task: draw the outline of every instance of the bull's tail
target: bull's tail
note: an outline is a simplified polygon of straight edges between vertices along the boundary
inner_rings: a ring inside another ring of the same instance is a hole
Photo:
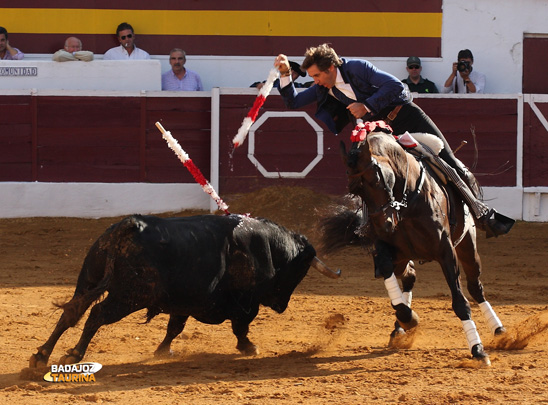
[[[112,277],[114,273],[116,259],[119,255],[120,251],[123,247],[121,245],[127,238],[130,233],[134,232],[139,220],[139,216],[131,216],[112,226],[105,231],[97,240],[90,249],[84,261],[73,297],[69,301],[62,303],[55,303],[56,306],[64,310],[64,316],[70,325],[74,326],[92,304],[100,300],[107,291],[111,283]]]
[[[344,206],[337,206],[332,209],[333,213],[329,214],[320,220],[320,239],[319,250],[324,254],[328,254],[336,251],[346,246],[354,244],[368,244],[368,236],[363,232],[362,225],[362,215],[361,211],[351,210]]]

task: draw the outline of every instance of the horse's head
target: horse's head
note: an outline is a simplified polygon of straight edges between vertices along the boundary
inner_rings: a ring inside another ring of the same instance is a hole
[[[340,147],[343,161],[347,169],[349,192],[362,198],[368,208],[371,219],[388,232],[393,232],[397,221],[393,206],[394,198],[393,190],[396,182],[396,175],[389,159],[381,154],[383,147],[383,142],[391,142],[388,134],[369,134],[366,140],[359,142],[354,142],[347,154],[345,145],[342,141]]]
[[[370,144],[368,140],[361,142],[354,142],[347,154],[346,148],[342,140],[340,146],[342,159],[347,169],[348,181],[348,185],[350,193],[361,196],[365,200],[370,198],[369,192],[375,189],[381,189],[390,193],[395,183],[395,175],[390,165],[385,157],[380,155],[374,155]]]

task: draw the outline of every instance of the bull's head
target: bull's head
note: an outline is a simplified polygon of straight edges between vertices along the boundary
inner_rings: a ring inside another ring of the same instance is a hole
[[[340,270],[334,271],[330,269],[320,260],[316,257],[314,248],[308,244],[300,254],[285,267],[278,269],[275,279],[275,283],[272,289],[263,296],[262,304],[268,306],[279,313],[284,312],[289,302],[292,293],[305,276],[311,266],[328,277],[333,278],[337,278],[342,274]]]

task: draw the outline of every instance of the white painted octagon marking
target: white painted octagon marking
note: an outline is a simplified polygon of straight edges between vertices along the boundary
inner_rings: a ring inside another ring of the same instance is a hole
[[[323,130],[305,111],[289,111],[277,112],[273,112],[266,112],[250,127],[248,143],[248,159],[254,164],[264,177],[269,178],[305,178],[306,176],[316,165],[323,157]],[[306,167],[302,172],[271,172],[267,171],[254,155],[255,151],[255,133],[266,120],[270,118],[282,118],[285,117],[301,117],[305,119],[317,134],[317,155]]]

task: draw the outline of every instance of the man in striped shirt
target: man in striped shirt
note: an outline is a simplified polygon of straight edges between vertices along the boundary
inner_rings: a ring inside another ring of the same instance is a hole
[[[203,89],[201,79],[197,72],[185,68],[184,66],[186,62],[186,54],[184,50],[178,48],[174,48],[170,52],[169,62],[172,68],[168,71],[162,74],[162,90],[175,91],[202,91]]]
[[[24,58],[24,54],[18,49],[10,46],[8,39],[8,32],[4,27],[0,27],[0,60],[20,60]]]

